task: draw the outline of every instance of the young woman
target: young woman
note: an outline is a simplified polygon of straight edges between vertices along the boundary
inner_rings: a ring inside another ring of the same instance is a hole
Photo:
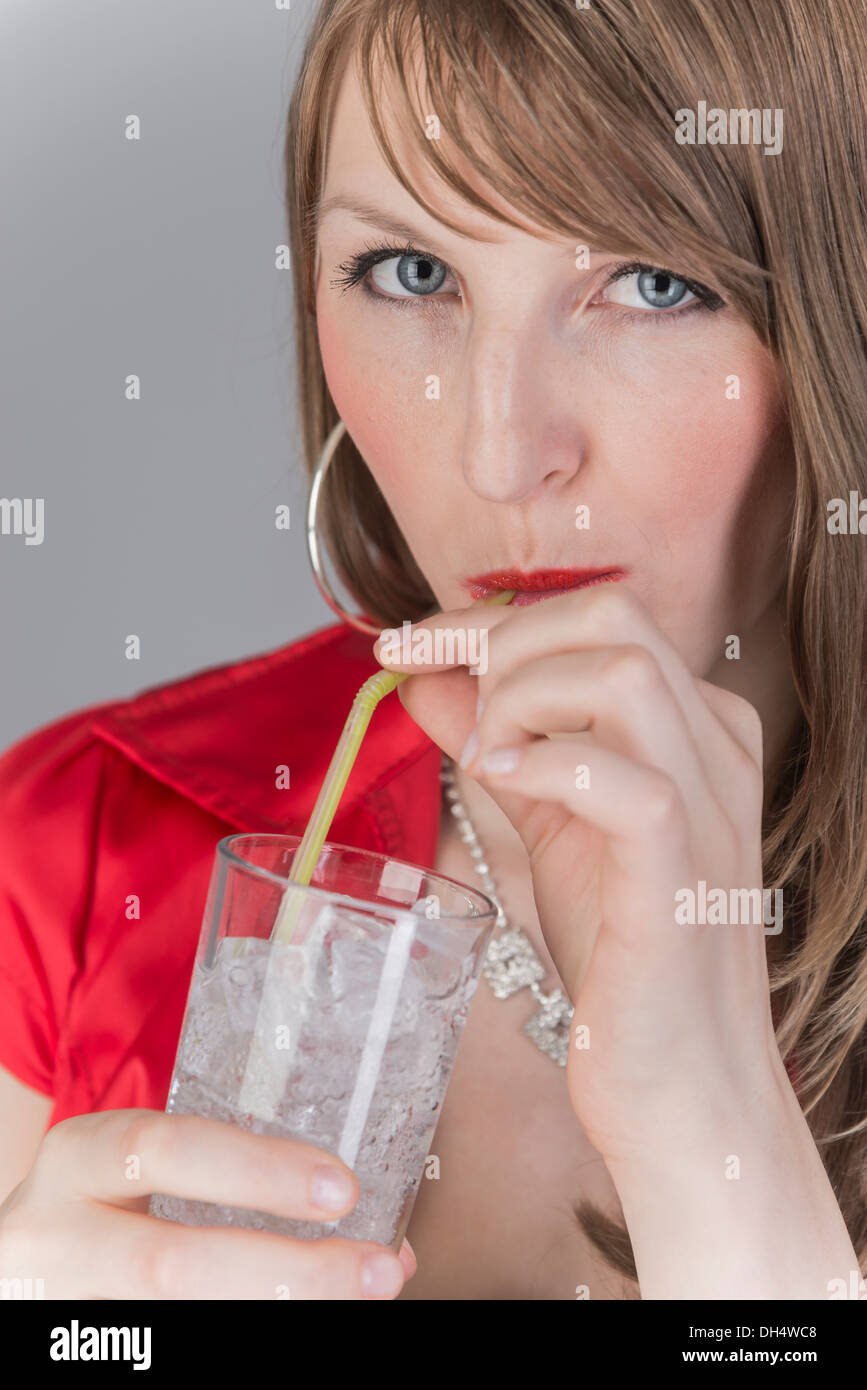
[[[325,0],[315,20],[290,111],[287,164],[303,423],[309,466],[322,482],[321,536],[363,613],[285,649],[65,719],[19,743],[3,758],[0,1059],[4,1110],[0,1266],[47,1271],[48,1296],[268,1298],[283,1283],[299,1298],[832,1298],[867,1262],[865,1167],[867,835],[865,831],[865,540],[857,527],[864,477],[867,145],[851,113],[865,109],[864,14],[854,0],[817,10],[805,0],[548,3],[541,0]],[[406,621],[487,641],[478,677],[458,662],[421,665],[377,714],[332,839],[386,849],[472,884],[478,869],[540,966],[502,999],[485,976],[474,999],[435,1140],[440,1179],[423,1182],[401,1256],[343,1239],[304,1244],[241,1229],[186,1229],[145,1215],[153,1190],[324,1220],[356,1201],[313,1176],[342,1165],[318,1150],[163,1111],[215,840],[229,828],[298,830],[304,823],[352,693],[387,651],[365,634]],[[747,921],[706,903],[744,903],[764,887],[767,912]],[[518,590],[511,605],[483,610],[475,601],[504,588]],[[291,792],[274,790],[274,764],[290,763]],[[441,802],[442,754],[459,764]],[[127,895],[141,898],[141,919],[124,920]],[[128,1154],[140,1155],[141,1179],[126,1178]]]

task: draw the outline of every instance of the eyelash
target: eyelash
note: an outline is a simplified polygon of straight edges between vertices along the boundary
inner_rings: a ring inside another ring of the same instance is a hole
[[[365,251],[354,254],[336,268],[344,274],[330,282],[343,293],[359,284],[370,298],[401,310],[411,303],[428,298],[433,302],[434,296],[404,296],[390,298],[369,287],[365,277],[377,263],[397,257],[425,257],[445,265],[438,257],[411,244],[392,244],[382,242],[367,245]],[[602,288],[639,273],[657,273],[681,281],[696,299],[680,309],[661,310],[657,312],[631,309],[627,306],[615,305],[629,320],[634,320],[636,314],[648,320],[656,320],[680,318],[696,310],[716,311],[726,304],[713,290],[662,267],[640,262],[632,262],[616,267],[611,273]]]

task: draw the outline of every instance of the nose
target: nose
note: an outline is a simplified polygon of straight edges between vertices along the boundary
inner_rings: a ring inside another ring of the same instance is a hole
[[[556,344],[526,324],[474,323],[467,348],[466,395],[466,425],[463,436],[463,473],[468,484],[482,499],[517,504],[567,485],[579,470],[586,446],[580,415],[570,395],[562,390],[562,361],[558,372]]]

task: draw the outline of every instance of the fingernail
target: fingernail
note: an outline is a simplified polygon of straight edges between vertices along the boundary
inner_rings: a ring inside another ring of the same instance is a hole
[[[383,629],[376,638],[374,644],[374,654],[376,659],[380,664],[387,663],[393,660],[398,661],[400,657],[400,650],[395,641],[395,633],[393,629]]]
[[[325,1210],[335,1211],[344,1210],[353,1197],[353,1186],[348,1176],[340,1170],[330,1167],[320,1167],[314,1173],[310,1190],[311,1200],[315,1206]]]
[[[518,748],[502,748],[489,751],[482,760],[482,767],[484,771],[496,774],[508,774],[517,768],[520,754]]]
[[[415,1254],[408,1240],[404,1239],[398,1253],[398,1257],[406,1273],[407,1278],[411,1277],[417,1270],[418,1264]]]
[[[474,728],[470,735],[459,758],[459,764],[462,768],[466,768],[478,749],[478,737],[477,732]]]
[[[404,1282],[403,1271],[395,1255],[384,1252],[372,1252],[365,1256],[362,1265],[362,1288],[365,1297],[390,1296],[399,1292]]]

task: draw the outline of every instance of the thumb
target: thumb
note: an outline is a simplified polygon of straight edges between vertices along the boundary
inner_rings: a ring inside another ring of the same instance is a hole
[[[478,682],[464,667],[458,667],[443,671],[413,674],[397,687],[397,693],[403,707],[414,721],[448,756],[457,761],[476,722],[476,710],[478,695]]]
[[[478,681],[466,668],[458,667],[444,671],[413,675],[397,687],[399,697],[408,714],[449,757],[458,762],[468,738],[475,727],[478,696]],[[487,793],[505,814],[523,838],[529,815],[535,803],[523,795],[498,788],[484,787]]]

